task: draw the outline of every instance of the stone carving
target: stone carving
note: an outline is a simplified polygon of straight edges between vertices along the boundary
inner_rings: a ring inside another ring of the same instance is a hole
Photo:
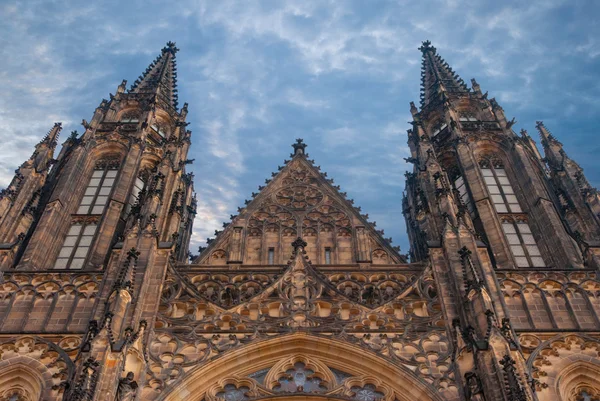
[[[419,372],[422,377],[436,387],[445,388],[454,386],[450,368],[449,346],[432,276],[421,271],[406,271],[395,273],[321,273],[305,259],[304,243],[299,244],[286,272],[275,281],[271,281],[273,276],[248,275],[248,284],[254,279],[258,285],[234,284],[233,275],[197,274],[190,279],[190,273],[172,270],[165,289],[160,314],[155,326],[155,336],[149,343],[150,368],[152,372],[147,381],[162,387],[172,382],[182,369],[206,362],[227,351],[269,336],[275,333],[282,334],[296,329],[315,330],[314,335],[321,333],[356,344]],[[226,306],[217,295],[231,284],[240,292],[234,306]],[[335,381],[335,377],[327,378],[316,375],[322,380],[319,385]],[[308,362],[300,360],[309,370],[318,373]],[[254,288],[246,298],[241,297],[250,288]],[[202,301],[211,295],[213,300]],[[284,387],[291,386],[291,378]],[[291,364],[282,373],[292,368]],[[224,280],[222,285],[216,278]]]
[[[302,186],[295,186],[287,187],[282,189],[275,195],[277,204],[295,210],[305,210],[313,207],[320,203],[323,199],[323,193],[314,187]]]
[[[263,382],[255,379],[262,376],[254,373],[242,378],[233,376],[225,378],[208,390],[206,396],[207,401],[219,400],[232,401],[244,401],[285,394],[316,394],[357,401],[391,401],[395,398],[393,390],[374,377],[362,376],[354,376],[348,373],[332,369],[320,361],[302,356],[294,356],[288,359],[283,359],[268,369]]]
[[[119,379],[118,387],[117,392],[117,401],[134,401],[135,397],[138,386],[137,382],[134,380],[134,376],[133,372],[128,372],[124,378]]]
[[[483,389],[479,377],[473,372],[467,372],[465,375],[465,383],[466,381],[465,390],[465,396],[468,401],[486,401],[483,393]]]

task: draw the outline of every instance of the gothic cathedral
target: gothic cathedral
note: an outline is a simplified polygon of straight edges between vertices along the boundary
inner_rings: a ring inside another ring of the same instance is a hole
[[[600,401],[600,195],[542,122],[537,124],[544,156],[526,131],[515,134],[500,105],[472,80],[470,89],[427,42],[422,43],[421,107],[411,103],[412,127],[408,132],[412,169],[407,175],[403,206],[411,247],[409,256],[401,254],[308,156],[306,144],[300,139],[293,143],[293,153],[198,255],[190,259],[189,244],[196,206],[192,174],[186,172],[191,133],[186,127],[187,103],[178,108],[175,57],[178,50],[171,41],[127,91],[125,80],[109,98],[100,103],[81,135],[73,131],[55,156],[61,124],[56,123],[0,195],[0,401],[250,401],[255,400],[346,401]]]

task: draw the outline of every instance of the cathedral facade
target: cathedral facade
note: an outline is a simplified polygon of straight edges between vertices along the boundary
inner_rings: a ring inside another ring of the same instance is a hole
[[[102,101],[80,135],[74,131],[56,151],[61,124],[54,125],[0,196],[0,401],[251,401],[255,400],[346,401],[551,401],[600,400],[600,196],[542,121],[537,124],[544,156],[527,132],[515,133],[501,106],[472,80],[470,89],[427,42],[422,43],[421,106],[411,103],[412,127],[408,132],[412,171],[407,173],[403,209],[410,241],[410,255],[401,254],[310,158],[301,138],[292,144],[293,153],[197,256],[190,257],[189,244],[196,206],[192,174],[186,172],[191,135],[186,126],[187,105],[177,106],[176,47],[170,41],[129,90],[124,80],[110,99]]]

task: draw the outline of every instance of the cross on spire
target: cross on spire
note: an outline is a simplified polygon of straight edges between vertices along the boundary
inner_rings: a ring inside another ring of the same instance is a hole
[[[138,78],[130,88],[129,93],[151,94],[156,95],[156,100],[161,102],[177,110],[178,106],[177,72],[175,55],[179,51],[174,42],[169,41],[161,51],[161,53]]]

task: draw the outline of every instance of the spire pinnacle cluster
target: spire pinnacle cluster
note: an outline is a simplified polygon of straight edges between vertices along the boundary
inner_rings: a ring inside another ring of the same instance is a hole
[[[462,92],[466,93],[470,91],[463,80],[458,76],[444,59],[438,55],[435,47],[430,44],[432,43],[428,40],[423,42],[419,49],[422,53],[421,87],[420,102],[422,107],[437,100],[441,93],[453,93]]]
[[[131,86],[129,93],[155,94],[158,100],[163,102],[176,110],[178,109],[177,68],[175,54],[179,51],[174,42],[169,41],[161,51],[161,53],[146,69]]]

